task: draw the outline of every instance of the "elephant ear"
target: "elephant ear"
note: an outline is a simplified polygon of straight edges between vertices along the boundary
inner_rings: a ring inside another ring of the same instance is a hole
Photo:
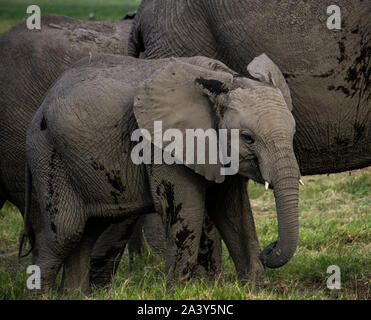
[[[211,101],[220,94],[227,92],[233,81],[233,75],[223,72],[217,72],[195,65],[185,63],[173,58],[170,63],[147,80],[138,88],[134,100],[134,113],[138,123],[139,128],[148,130],[152,137],[152,142],[155,146],[164,150],[171,142],[163,142],[157,145],[153,138],[154,136],[154,121],[162,121],[162,129],[164,134],[167,129],[177,129],[182,133],[183,143],[183,157],[178,163],[182,163],[204,177],[208,180],[220,183],[224,181],[224,176],[221,175],[221,171],[222,165],[218,156],[215,161],[210,162],[209,145],[209,139],[205,139],[205,164],[198,164],[195,157],[195,163],[186,160],[186,154],[191,151],[186,149],[186,133],[187,129],[195,130],[200,129],[205,131],[209,129],[215,129],[216,115],[215,107]],[[195,138],[193,151],[196,156],[197,142]],[[217,139],[215,130],[211,130],[215,133],[214,138]]]
[[[259,56],[253,59],[253,61],[248,65],[247,69],[250,74],[254,77],[260,80],[260,81],[269,83],[280,90],[283,96],[290,111],[292,111],[293,106],[292,105],[292,101],[291,97],[290,90],[282,73],[278,67],[267,55],[263,53]]]

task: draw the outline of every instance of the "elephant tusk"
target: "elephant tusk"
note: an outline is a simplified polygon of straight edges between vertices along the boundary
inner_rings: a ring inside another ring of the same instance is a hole
[[[265,182],[265,189],[268,190],[269,188],[269,183],[267,182]]]
[[[303,186],[305,186],[304,182],[300,179],[299,178],[299,183]]]

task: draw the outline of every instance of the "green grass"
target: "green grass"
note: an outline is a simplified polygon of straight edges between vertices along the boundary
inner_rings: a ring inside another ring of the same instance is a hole
[[[351,176],[346,173],[327,176],[312,176],[303,178],[306,186],[300,188],[300,234],[298,248],[292,260],[282,268],[273,270],[268,269],[266,273],[266,282],[263,288],[254,289],[248,285],[243,286],[237,281],[233,264],[225,248],[223,258],[226,278],[222,284],[209,285],[197,283],[176,286],[171,290],[167,290],[163,258],[148,252],[141,258],[136,258],[133,271],[129,270],[128,257],[126,253],[110,287],[104,290],[94,290],[89,299],[370,299],[371,257],[371,168],[352,172]],[[98,20],[118,19],[129,11],[136,10],[139,0],[46,0],[31,1],[19,0],[0,0],[0,33],[6,30],[26,17],[26,7],[30,4],[38,4],[41,8],[42,14],[62,14],[82,19],[88,19],[89,13],[94,12]],[[31,262],[29,257],[18,262],[17,253],[19,236],[22,230],[22,220],[18,211],[9,203],[0,212],[0,299],[22,299],[27,278],[26,269]],[[265,246],[276,238],[277,226],[274,199],[271,191],[266,192],[263,186],[250,183],[249,192],[261,246]],[[341,270],[342,289],[331,291],[326,288],[327,268],[331,265],[338,265]],[[59,299],[60,297],[53,293],[42,298],[46,299]],[[62,298],[69,299],[81,299],[76,294]]]
[[[39,5],[42,14],[56,14],[65,15],[76,18],[87,20],[90,13],[94,13],[97,20],[111,20],[118,19],[125,15],[128,12],[136,10],[141,0],[35,0],[0,0],[0,33],[5,31],[15,24],[30,16],[26,12],[28,5]]]
[[[225,273],[224,282],[211,285],[200,283],[189,283],[185,285],[176,285],[172,290],[166,289],[166,277],[164,273],[164,259],[148,251],[142,258],[136,257],[133,271],[129,270],[129,258],[126,253],[110,287],[103,290],[94,290],[88,299],[203,299],[344,299],[371,299],[370,285],[371,273],[371,191],[370,187],[371,168],[351,172],[352,176],[347,173],[328,176],[312,176],[303,178],[306,185],[300,189],[300,232],[298,248],[292,260],[282,268],[266,270],[266,281],[263,287],[254,290],[249,284],[243,285],[237,281],[234,266],[224,247],[223,254]],[[29,258],[18,263],[17,254],[18,239],[22,229],[22,222],[19,212],[8,203],[0,213],[0,299],[19,299],[23,297],[26,279],[26,269],[30,262]],[[260,243],[264,246],[275,240],[277,227],[274,199],[271,191],[265,191],[263,186],[250,183],[249,190]],[[330,265],[338,265],[341,270],[341,290],[329,290],[326,286],[327,275],[326,270]],[[77,295],[61,297],[54,293],[43,296],[43,299],[83,299]]]

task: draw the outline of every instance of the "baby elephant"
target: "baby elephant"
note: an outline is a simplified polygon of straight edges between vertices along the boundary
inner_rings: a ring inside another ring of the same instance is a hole
[[[127,237],[138,217],[156,211],[161,215],[166,231],[166,271],[169,275],[169,285],[177,280],[189,280],[196,268],[203,222],[207,213],[216,225],[232,256],[239,276],[243,278],[251,265],[261,263],[244,257],[244,248],[248,236],[244,227],[247,196],[245,178],[251,178],[261,183],[267,182],[274,188],[279,224],[279,240],[264,250],[260,259],[268,266],[277,267],[287,262],[294,255],[298,233],[298,189],[299,171],[293,150],[295,122],[291,114],[291,100],[289,90],[277,66],[264,54],[253,60],[248,69],[256,80],[241,77],[220,62],[203,57],[154,60],[144,60],[112,55],[101,55],[81,60],[63,74],[49,91],[31,123],[27,133],[27,145],[28,181],[32,179],[41,207],[40,217],[24,228],[38,228],[42,230],[33,240],[41,250],[33,263],[41,268],[41,283],[43,291],[51,287],[62,264],[67,264],[65,286],[70,289],[80,288],[89,292],[89,257],[94,243],[99,235],[109,223],[127,223],[127,232],[121,236]],[[206,145],[206,161],[181,163],[179,156],[175,164],[167,163],[172,145],[177,156],[185,145],[165,138],[167,129],[175,129],[186,137],[189,130],[225,129],[229,132],[237,132],[237,138],[228,144],[237,154],[237,171],[228,168],[218,155],[216,162],[212,162],[212,138],[222,139],[211,134]],[[163,144],[152,138],[159,134],[157,127],[160,123],[165,134]],[[223,172],[229,170],[238,175],[224,176]]]

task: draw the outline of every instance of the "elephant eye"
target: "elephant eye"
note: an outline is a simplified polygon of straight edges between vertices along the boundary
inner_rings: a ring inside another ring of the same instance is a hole
[[[242,133],[244,139],[248,144],[252,144],[256,141],[251,137],[252,136],[246,133]]]

